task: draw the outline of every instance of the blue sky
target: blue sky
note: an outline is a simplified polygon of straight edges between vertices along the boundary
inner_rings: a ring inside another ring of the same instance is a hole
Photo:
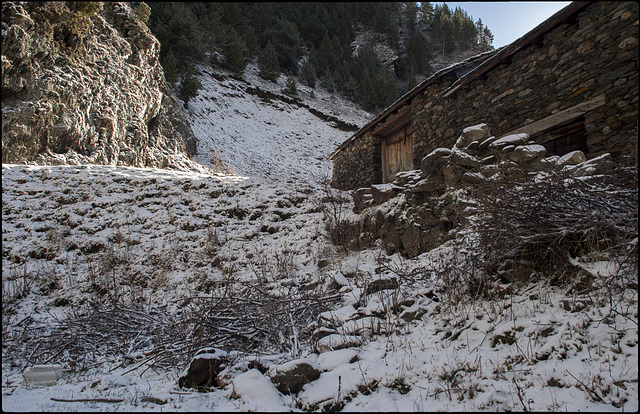
[[[552,15],[572,2],[539,1],[541,2],[433,2],[438,4],[445,3],[453,10],[459,6],[473,17],[474,22],[480,18],[485,26],[489,28],[494,36],[493,47],[498,48],[504,46],[514,41],[522,36]]]

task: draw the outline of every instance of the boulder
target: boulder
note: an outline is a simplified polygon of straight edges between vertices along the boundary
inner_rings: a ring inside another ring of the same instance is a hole
[[[205,348],[198,351],[191,361],[187,370],[178,378],[178,385],[182,388],[192,388],[200,390],[206,390],[212,387],[218,386],[217,376],[226,368],[228,361],[226,352],[222,350],[214,348]]]
[[[450,149],[442,148],[438,148],[433,151],[423,158],[421,162],[421,169],[423,176],[427,176],[438,173],[442,167],[448,162],[448,158],[452,152]]]
[[[359,336],[353,335],[335,334],[331,334],[320,339],[317,343],[317,349],[319,353],[325,352],[358,346],[363,343],[363,338]]]
[[[376,205],[382,204],[394,197],[401,191],[404,189],[393,184],[380,184],[376,185],[371,185],[371,193],[373,201]]]
[[[528,144],[529,138],[528,134],[522,133],[514,134],[505,136],[498,139],[494,141],[489,144],[489,148],[493,149],[502,150],[509,146],[515,146]]]
[[[317,379],[320,377],[321,372],[318,366],[306,358],[295,360],[274,368],[270,373],[271,380],[279,391],[283,394],[288,395],[300,393],[304,385]]]
[[[442,170],[443,175],[445,184],[447,188],[456,188],[460,186],[462,177],[465,172],[467,172],[466,168],[456,165],[452,163],[448,163]]]
[[[475,141],[482,141],[490,136],[490,127],[486,124],[480,124],[464,128],[461,135],[455,143],[454,148],[458,148],[461,149],[466,147],[470,144]]]
[[[323,312],[318,317],[320,325],[328,327],[335,327],[341,325],[348,320],[352,319],[357,313],[356,309],[352,305],[348,305],[340,308],[336,310]]]
[[[358,354],[356,350],[350,349],[343,349],[341,350],[331,351],[324,353],[320,354],[317,359],[317,363],[323,371],[328,371],[333,370],[337,368],[341,365],[357,362],[358,358]]]
[[[250,370],[238,376],[232,380],[233,391],[231,395],[232,399],[239,399],[244,402],[246,411],[283,412],[292,410],[283,400],[282,396],[277,390],[272,382],[257,369],[250,369]]]
[[[515,162],[521,163],[522,162],[527,162],[540,159],[546,154],[546,149],[544,146],[537,144],[531,145],[522,145],[516,146],[514,150],[508,155],[509,159]]]
[[[493,143],[497,138],[494,136],[492,136],[480,142],[477,149],[480,151],[482,151],[488,149],[489,149],[491,143]]]
[[[354,192],[352,197],[354,202],[354,211],[357,215],[366,208],[370,206],[373,200],[372,195],[372,191],[370,187],[362,188],[358,189]]]
[[[396,278],[394,277],[392,278],[379,279],[372,282],[366,287],[365,294],[371,294],[382,290],[391,289],[398,289],[399,285]]]
[[[581,163],[587,160],[585,155],[582,151],[573,151],[566,154],[562,156],[556,161],[556,165],[560,167],[571,165],[576,165]]]
[[[610,172],[612,168],[612,159],[611,154],[607,153],[597,157],[580,163],[570,170],[571,176],[576,177],[583,177],[596,175],[603,174]]]
[[[473,168],[480,166],[480,161],[474,156],[458,150],[453,150],[449,158],[450,163],[460,166],[464,167]]]

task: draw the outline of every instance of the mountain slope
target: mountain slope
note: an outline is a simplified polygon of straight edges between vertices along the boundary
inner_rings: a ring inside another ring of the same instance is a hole
[[[205,88],[188,106],[193,129],[200,141],[196,158],[208,164],[208,151],[215,150],[239,175],[131,167],[88,165],[47,166],[2,164],[2,252],[3,314],[2,402],[4,411],[359,411],[638,410],[637,286],[619,292],[613,288],[626,277],[608,257],[573,257],[571,263],[596,282],[591,291],[556,285],[541,277],[521,287],[501,283],[490,298],[473,298],[450,288],[446,280],[465,278],[469,233],[413,259],[387,254],[381,245],[350,253],[330,244],[325,225],[333,207],[352,219],[352,202],[337,203],[345,193],[325,191],[314,177],[328,167],[327,154],[350,133],[320,120],[314,111],[357,125],[368,115],[351,108],[345,113],[322,91],[299,104],[274,96],[284,84],[252,83],[203,66],[199,74]],[[217,386],[203,392],[177,386],[196,351],[210,346],[229,352]],[[271,379],[304,362],[319,374],[292,395],[278,390]],[[35,364],[61,363],[64,376],[53,386],[26,383],[22,373]]]
[[[207,66],[198,66],[198,77],[203,86],[196,97],[188,102],[190,123],[198,142],[195,160],[201,164],[214,166],[220,157],[231,171],[243,176],[260,177],[284,182],[288,180],[309,182],[320,179],[332,169],[328,157],[330,153],[370,118],[371,114],[358,109],[354,103],[331,95],[320,88],[314,90],[298,84],[299,96],[295,99],[283,94],[284,77],[277,83],[268,82],[257,76],[258,69],[253,64],[248,67],[242,79],[227,72]]]

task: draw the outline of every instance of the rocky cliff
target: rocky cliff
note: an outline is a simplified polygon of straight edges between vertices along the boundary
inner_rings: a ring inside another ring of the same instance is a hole
[[[195,138],[182,110],[169,92],[159,60],[160,43],[149,31],[140,13],[136,13],[128,3],[112,2],[2,2],[2,163],[70,164],[87,163],[185,169],[198,167],[188,159],[195,149]]]

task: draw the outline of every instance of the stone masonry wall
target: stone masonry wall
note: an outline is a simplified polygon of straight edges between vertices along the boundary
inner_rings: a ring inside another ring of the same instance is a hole
[[[513,55],[510,62],[502,63],[488,72],[486,79],[475,79],[447,98],[442,98],[443,85],[433,85],[414,101],[413,127],[415,132],[414,165],[419,165],[421,159],[435,148],[451,146],[459,136],[463,128],[471,122],[484,122],[492,125],[492,133],[498,136],[603,94],[606,94],[606,104],[585,114],[585,126],[590,158],[608,152],[615,157],[623,153],[633,153],[637,146],[638,96],[638,3],[594,2],[581,11],[574,23],[564,23],[544,35],[542,45],[529,45]]]
[[[423,157],[436,148],[450,148],[467,125],[478,123],[492,124],[492,133],[498,137],[519,128],[604,94],[606,104],[584,114],[586,135],[590,158],[609,152],[614,157],[624,154],[637,154],[638,110],[638,4],[634,2],[593,2],[580,11],[574,20],[559,25],[542,35],[540,40],[523,48],[483,75],[471,81],[445,99],[441,96],[452,83],[449,78],[437,79],[412,101],[412,124],[414,132],[414,167],[418,168]],[[334,155],[334,186],[346,190],[364,187],[381,182],[380,145],[369,131]]]
[[[332,185],[337,188],[348,190],[355,189],[364,186],[382,182],[382,168],[380,144],[380,139],[368,132],[335,155],[333,161],[334,165],[333,180]]]

